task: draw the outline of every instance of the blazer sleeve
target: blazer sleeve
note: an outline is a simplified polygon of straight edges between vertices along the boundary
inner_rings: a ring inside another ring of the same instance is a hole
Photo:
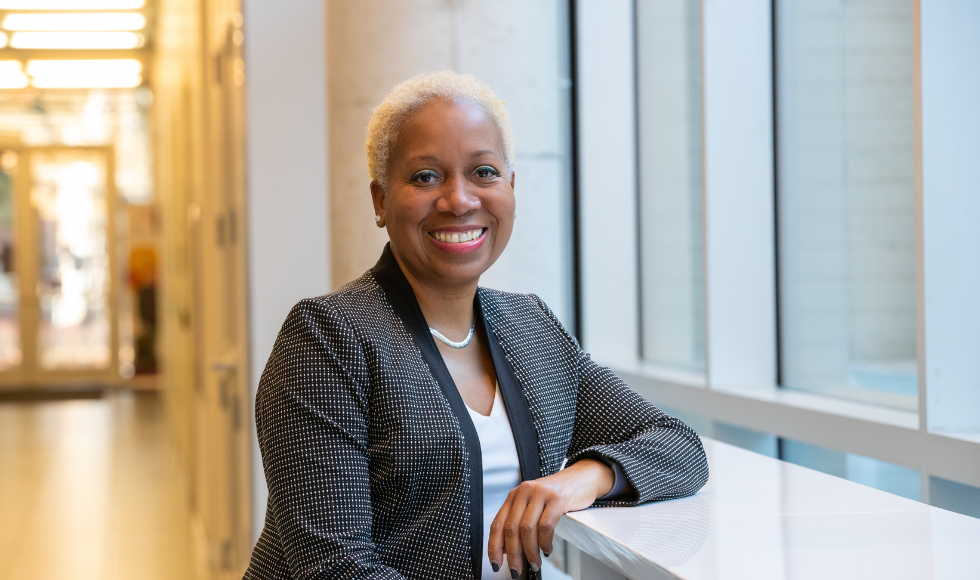
[[[602,505],[627,506],[653,500],[661,500],[693,495],[708,481],[708,466],[701,440],[695,432],[681,421],[668,415],[632,390],[608,368],[598,365],[579,346],[575,338],[568,334],[548,307],[535,296],[538,303],[562,334],[569,347],[576,352],[578,383],[577,403],[573,433],[567,456],[568,464],[584,458],[592,458],[620,465],[629,484],[625,493],[613,499],[596,503]]]
[[[403,575],[379,562],[371,536],[372,520],[368,448],[368,372],[364,355],[351,327],[326,303],[313,299],[299,302],[288,315],[260,381],[256,404],[256,426],[269,493],[269,516],[274,521],[292,579],[402,579]]]

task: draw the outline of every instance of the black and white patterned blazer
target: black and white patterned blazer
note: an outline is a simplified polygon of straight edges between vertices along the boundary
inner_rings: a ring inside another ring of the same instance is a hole
[[[298,302],[285,321],[260,381],[256,403],[257,430],[269,492],[265,526],[252,555],[245,579],[313,579],[480,578],[483,548],[481,447],[471,419],[433,340],[411,288],[388,248],[374,269],[334,293]],[[634,491],[604,504],[624,506],[693,494],[707,482],[708,469],[700,439],[690,428],[637,395],[609,370],[592,361],[539,298],[479,288],[475,302],[479,330],[486,333],[502,395],[515,436],[524,481],[556,473],[564,463],[590,457],[619,464]]]

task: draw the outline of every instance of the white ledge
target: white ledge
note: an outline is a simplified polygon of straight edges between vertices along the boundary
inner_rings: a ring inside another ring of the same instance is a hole
[[[748,398],[800,409],[832,414],[914,430],[918,430],[918,414],[915,412],[790,389],[780,388],[773,386],[716,386],[709,389],[713,392]],[[613,369],[620,377],[629,377],[642,383],[658,383],[662,385],[699,388],[707,388],[703,375],[644,363],[613,365]]]
[[[600,508],[571,513],[561,519],[557,531],[566,541],[617,572],[631,578],[702,580],[727,579],[779,580],[872,579],[904,580],[973,578],[980,569],[980,521],[704,438],[710,470],[709,484],[695,496],[629,508]]]
[[[847,452],[863,455],[914,469],[920,468],[918,418],[917,413],[772,387],[711,389],[691,385],[690,381],[678,382],[665,377],[656,369],[645,365],[618,365],[612,369],[637,391],[655,403],[680,409],[734,425]]]

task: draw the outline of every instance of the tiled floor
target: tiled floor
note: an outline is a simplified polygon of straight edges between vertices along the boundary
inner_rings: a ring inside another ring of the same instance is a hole
[[[192,579],[198,577],[194,563],[189,518],[176,472],[176,464],[168,434],[162,402],[158,395],[121,392],[100,399],[49,401],[0,401],[0,580],[49,579],[95,580]]]

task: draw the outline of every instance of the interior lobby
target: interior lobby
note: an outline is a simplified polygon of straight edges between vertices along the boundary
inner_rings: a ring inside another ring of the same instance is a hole
[[[569,513],[558,523],[556,547],[541,569],[546,579],[953,579],[980,578],[980,162],[980,1],[950,0],[0,0],[0,579],[237,579],[246,574],[270,501],[254,417],[257,386],[287,315],[299,301],[337,291],[376,265],[389,238],[373,205],[365,139],[372,111],[398,83],[421,73],[446,70],[475,75],[504,100],[513,126],[516,217],[507,250],[479,281],[481,286],[539,297],[586,352],[647,400],[695,430],[704,443],[711,479],[690,497]],[[308,569],[302,578],[334,578]]]

